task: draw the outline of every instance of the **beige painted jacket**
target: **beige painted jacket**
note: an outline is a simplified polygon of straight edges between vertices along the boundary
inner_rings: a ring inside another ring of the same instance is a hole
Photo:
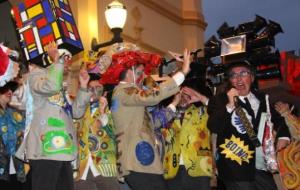
[[[170,79],[160,84],[158,90],[156,91],[147,92],[139,89],[131,84],[125,83],[120,83],[115,89],[113,94],[111,110],[114,123],[116,127],[116,133],[118,146],[117,165],[120,177],[123,176],[128,175],[130,171],[158,174],[163,174],[162,164],[156,146],[154,131],[150,118],[146,110],[146,106],[152,106],[157,104],[162,100],[175,94],[180,90],[174,79],[170,78]]]
[[[67,114],[61,106],[65,103],[62,91],[63,64],[54,64],[45,69],[36,68],[29,74],[28,83],[28,93],[30,93],[32,98],[27,100],[26,111],[27,122],[26,125],[25,137],[19,149],[16,154],[17,157],[24,160],[39,160],[44,159],[62,161],[71,161],[76,158],[77,152],[76,135],[71,114]],[[89,103],[90,95],[87,91],[79,90],[75,100],[72,102],[72,114],[74,118],[78,118],[82,117],[85,111],[88,101]]]

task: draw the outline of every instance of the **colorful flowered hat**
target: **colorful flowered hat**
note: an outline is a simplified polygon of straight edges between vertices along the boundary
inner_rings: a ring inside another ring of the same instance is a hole
[[[140,49],[138,46],[132,43],[124,42],[120,43],[117,43],[109,47],[110,48],[106,51],[101,51],[97,52],[91,51],[85,51],[84,54],[84,59],[83,61],[86,68],[89,73],[94,73],[101,74],[105,73],[111,64],[112,60],[112,55],[118,53],[126,51],[139,51]]]
[[[144,65],[145,69],[145,71],[144,69],[145,74],[149,75],[153,69],[157,67],[161,62],[161,58],[160,56],[156,54],[152,54],[139,51],[123,51],[123,52],[112,55],[112,62],[110,66],[102,76],[100,80],[101,85],[102,84],[118,84],[120,75],[125,69],[129,69],[133,66],[140,64]]]

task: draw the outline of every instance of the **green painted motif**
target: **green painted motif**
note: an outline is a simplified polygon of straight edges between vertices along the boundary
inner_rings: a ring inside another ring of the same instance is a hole
[[[49,117],[47,122],[49,126],[55,127],[58,128],[64,128],[65,126],[65,122],[63,120],[51,117]]]
[[[49,69],[49,79],[55,82],[57,89],[61,89],[62,88],[63,74],[63,69],[61,70],[59,70],[55,68],[55,64],[52,64]]]
[[[46,154],[70,154],[74,153],[74,152],[76,148],[73,143],[71,138],[70,137],[65,131],[59,130],[57,131],[48,131],[43,137],[42,143],[43,145],[43,152]]]

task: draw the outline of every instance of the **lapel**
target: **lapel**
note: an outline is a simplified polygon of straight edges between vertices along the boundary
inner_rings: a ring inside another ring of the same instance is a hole
[[[99,106],[94,113],[93,112],[92,114],[90,109],[91,103],[89,103],[86,110],[85,119],[86,125],[93,134],[97,134],[96,133],[98,129],[99,121],[97,119],[100,115]]]
[[[260,102],[259,105],[258,111],[255,118],[254,122],[254,126],[256,130],[257,130],[261,117],[261,113],[264,112],[266,112],[266,105],[265,98],[265,94],[261,93],[258,92],[258,91],[254,91],[252,92],[259,101]]]

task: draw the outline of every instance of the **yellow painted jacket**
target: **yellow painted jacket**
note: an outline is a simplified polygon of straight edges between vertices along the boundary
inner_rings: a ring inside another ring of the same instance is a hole
[[[162,131],[165,141],[165,152],[163,164],[164,170],[164,179],[171,179],[175,177],[178,171],[179,167],[180,156],[182,156],[185,167],[189,175],[193,177],[206,176],[212,176],[212,155],[210,139],[210,133],[207,127],[208,114],[205,107],[197,107],[192,105],[185,111],[182,123],[182,125],[180,119],[175,119],[171,127],[169,128],[163,128]]]
[[[114,127],[110,111],[106,113],[108,117],[108,122],[105,126],[101,126],[99,119],[100,114],[98,107],[92,115],[90,109],[90,104],[86,110],[84,117],[82,118],[77,126],[78,149],[79,153],[78,157],[79,165],[79,175],[76,176],[76,180],[79,180],[82,176],[88,162],[88,156],[90,152],[93,162],[101,176],[108,177],[113,177],[117,176],[116,159],[116,145],[114,131]]]

